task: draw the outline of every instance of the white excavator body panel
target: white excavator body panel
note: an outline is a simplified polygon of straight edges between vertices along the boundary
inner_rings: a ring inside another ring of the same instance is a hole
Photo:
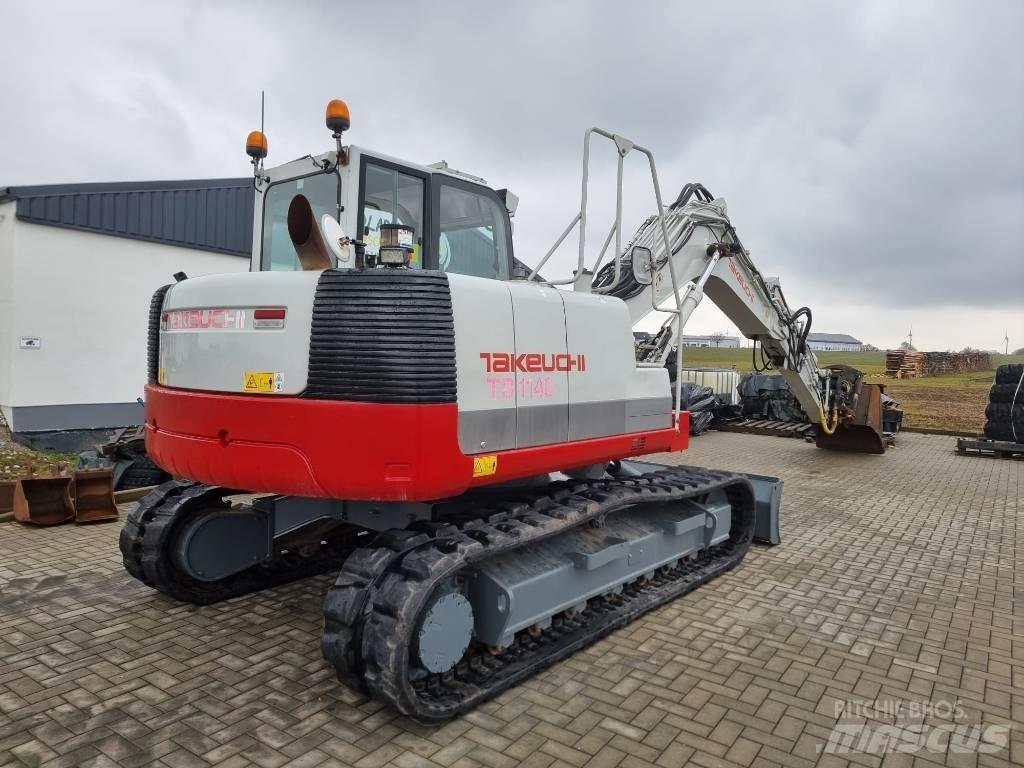
[[[313,301],[319,274],[312,272],[263,272],[216,275],[187,279],[172,286],[165,296],[160,324],[158,383],[174,388],[231,393],[298,394],[306,388]]]
[[[452,304],[456,360],[459,445],[466,455],[671,427],[671,397],[666,369],[636,367],[626,305],[616,298],[563,291],[540,284],[451,274],[447,276]],[[170,287],[164,300],[160,324],[158,383],[171,388],[258,396],[299,395],[306,389],[310,360],[310,339],[319,271],[228,274],[187,279]]]

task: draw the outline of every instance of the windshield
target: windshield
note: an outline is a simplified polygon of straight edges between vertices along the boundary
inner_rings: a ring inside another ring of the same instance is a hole
[[[335,173],[318,173],[313,175],[272,184],[265,194],[261,267],[261,271],[300,271],[302,267],[288,233],[287,220],[288,209],[294,196],[300,193],[307,198],[318,223],[325,213],[337,218],[338,209],[339,179]]]
[[[443,271],[503,280],[507,280],[509,276],[509,262],[506,245],[505,216],[498,203],[487,196],[444,183],[440,188],[439,203],[439,264]]]

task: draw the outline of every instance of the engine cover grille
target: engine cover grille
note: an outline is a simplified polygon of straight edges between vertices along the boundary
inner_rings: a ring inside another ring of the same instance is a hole
[[[302,396],[308,398],[391,403],[429,403],[456,402],[457,392],[454,329],[451,297],[447,276],[441,271],[378,269],[365,271],[325,270],[319,279],[313,307],[307,388]]]

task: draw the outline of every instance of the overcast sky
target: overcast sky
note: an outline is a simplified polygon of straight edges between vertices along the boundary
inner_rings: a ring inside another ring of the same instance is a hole
[[[728,201],[732,220],[763,273],[780,277],[791,305],[811,305],[817,331],[849,333],[881,347],[898,345],[912,325],[918,349],[1000,348],[1008,331],[1011,349],[1024,344],[1024,1],[822,2],[443,2],[233,3],[4,3],[0,37],[7,70],[0,83],[0,185],[246,175],[244,136],[259,123],[259,90],[266,89],[269,166],[332,146],[321,115],[329,98],[345,98],[353,114],[349,141],[417,162],[446,161],[521,196],[514,232],[517,257],[534,265],[578,209],[581,142],[584,128],[598,124],[654,149],[666,198],[694,179]],[[626,192],[628,230],[654,209],[648,181],[633,171]],[[605,152],[595,188],[595,215],[612,211],[614,155]],[[702,306],[687,332],[735,330],[719,312]],[[567,276],[574,253],[569,246],[545,273]]]

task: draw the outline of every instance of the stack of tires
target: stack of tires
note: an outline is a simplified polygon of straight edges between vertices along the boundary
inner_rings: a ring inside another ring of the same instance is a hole
[[[1000,366],[997,370],[995,383],[990,392],[989,403],[986,409],[986,423],[984,433],[987,438],[1005,442],[1024,443],[1024,364],[1009,364]]]
[[[710,426],[715,414],[715,409],[719,402],[713,389],[691,382],[684,381],[681,386],[681,394],[682,408],[690,412],[690,434],[696,436],[706,431]]]
[[[742,376],[738,387],[738,391],[742,406],[742,415],[747,418],[776,420],[793,422],[810,423],[809,419],[794,396],[790,391],[784,377],[778,374],[771,375],[750,371]]]

